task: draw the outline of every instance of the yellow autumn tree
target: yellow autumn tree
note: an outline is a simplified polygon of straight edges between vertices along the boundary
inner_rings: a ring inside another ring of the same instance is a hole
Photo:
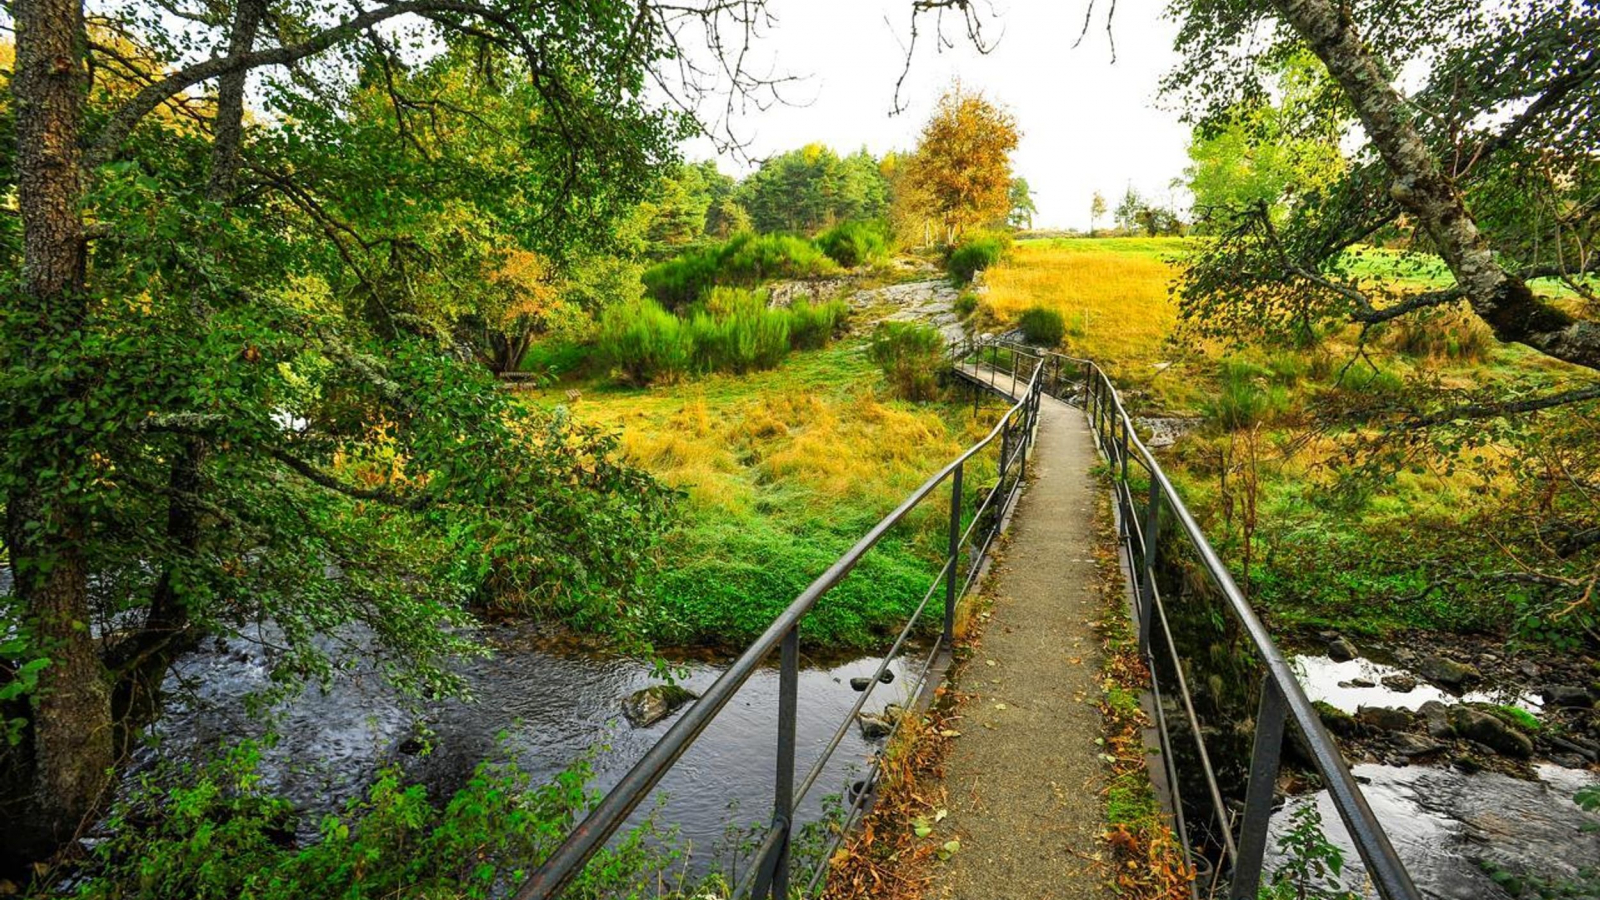
[[[896,195],[908,204],[922,205],[926,216],[939,225],[947,242],[954,243],[965,230],[983,223],[1005,219],[1010,210],[1011,154],[1019,144],[1020,133],[1013,115],[978,92],[965,90],[958,82],[942,96],[922,132],[916,152],[906,162],[906,185]]]

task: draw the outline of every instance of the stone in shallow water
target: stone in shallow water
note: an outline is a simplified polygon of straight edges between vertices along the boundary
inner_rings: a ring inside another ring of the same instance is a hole
[[[1407,674],[1400,673],[1383,676],[1380,683],[1385,687],[1403,693],[1409,693],[1417,687],[1417,679]]]
[[[1359,654],[1353,644],[1343,637],[1338,637],[1328,642],[1327,651],[1328,657],[1336,662],[1344,662],[1355,658]]]
[[[1407,732],[1397,732],[1390,735],[1390,742],[1401,756],[1409,758],[1431,754],[1445,749],[1445,745],[1429,738]]]
[[[1410,728],[1412,721],[1412,716],[1407,710],[1385,707],[1361,707],[1357,714],[1357,719],[1368,726],[1385,731],[1404,731]]]
[[[1474,741],[1504,755],[1524,759],[1531,757],[1534,747],[1532,740],[1497,717],[1486,712],[1468,707],[1456,707],[1450,711],[1450,721],[1457,733],[1468,740]]]
[[[697,695],[680,686],[663,684],[651,686],[635,692],[623,700],[622,706],[625,715],[634,728],[646,728],[662,720],[684,705],[696,699]]]
[[[1431,655],[1422,659],[1417,667],[1418,673],[1430,681],[1447,687],[1454,688],[1479,680],[1481,676],[1476,667],[1435,655]]]

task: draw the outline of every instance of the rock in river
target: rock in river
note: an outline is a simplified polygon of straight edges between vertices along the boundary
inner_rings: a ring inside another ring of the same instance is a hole
[[[1493,715],[1470,707],[1454,707],[1450,712],[1450,720],[1457,734],[1465,738],[1482,744],[1501,754],[1515,758],[1526,759],[1532,756],[1534,748],[1533,740]]]
[[[1456,688],[1482,678],[1476,668],[1470,665],[1457,662],[1438,655],[1431,655],[1423,658],[1417,667],[1417,671],[1425,678],[1437,684],[1451,688]]]
[[[1380,683],[1385,687],[1401,693],[1409,693],[1417,687],[1417,679],[1405,673],[1398,673],[1383,676]]]
[[[1411,713],[1406,710],[1387,707],[1363,707],[1359,708],[1356,717],[1361,722],[1371,727],[1384,731],[1405,731],[1410,728],[1413,720]]]
[[[1592,708],[1594,704],[1594,699],[1586,689],[1580,686],[1562,686],[1553,685],[1544,687],[1541,691],[1541,696],[1546,703],[1552,706],[1570,708]]]
[[[665,684],[653,686],[636,691],[623,700],[622,705],[625,716],[635,728],[649,727],[665,718],[682,706],[696,699],[697,695],[678,685]]]
[[[1327,643],[1327,653],[1330,659],[1336,662],[1344,662],[1356,658],[1358,654],[1353,644],[1343,637],[1337,637]]]

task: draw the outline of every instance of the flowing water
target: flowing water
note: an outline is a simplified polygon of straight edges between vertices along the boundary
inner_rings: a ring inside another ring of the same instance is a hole
[[[313,687],[277,708],[279,741],[262,755],[267,786],[298,805],[307,826],[363,791],[380,767],[396,761],[436,797],[460,786],[479,760],[511,757],[540,781],[555,774],[597,745],[595,788],[608,789],[663,734],[675,717],[638,730],[621,718],[620,699],[655,682],[647,662],[551,649],[513,628],[493,628],[486,637],[497,649],[493,657],[462,664],[474,700],[424,704],[419,711],[434,744],[430,753],[414,753],[417,718],[412,707],[383,681],[358,639],[342,659],[349,665],[327,693]],[[770,818],[775,760],[777,669],[760,668],[661,782],[659,821],[676,827],[695,853],[695,868],[702,872],[728,825],[745,826]],[[268,656],[258,641],[217,640],[178,662],[167,681],[167,709],[158,727],[159,747],[146,753],[147,764],[159,756],[184,758],[263,732],[266,727],[246,708],[245,697],[268,687]],[[843,663],[807,666],[800,671],[797,772],[803,777],[859,695],[848,684],[852,676],[870,676],[879,660],[861,659]],[[824,795],[838,794],[863,771],[873,749],[853,724],[797,816],[802,824],[820,817]],[[904,667],[897,660],[894,683],[878,686],[865,708],[877,712],[888,702],[906,703],[909,688]],[[688,663],[683,685],[698,694],[723,670],[718,664]]]
[[[1582,811],[1572,800],[1576,791],[1597,780],[1593,773],[1550,765],[1538,766],[1539,781],[1526,781],[1491,772],[1465,774],[1452,769],[1420,766],[1357,765],[1351,771],[1362,784],[1362,790],[1423,895],[1441,900],[1507,900],[1516,896],[1490,876],[1493,870],[1571,884],[1580,877],[1580,870],[1600,868],[1600,817]],[[1363,883],[1360,862],[1326,791],[1293,798],[1274,818],[1272,835],[1280,834],[1291,812],[1302,804],[1316,803],[1326,837],[1344,849],[1347,862],[1343,887],[1368,896],[1377,896]],[[1269,841],[1268,871],[1275,869],[1276,839]],[[1595,897],[1591,891],[1558,896]]]

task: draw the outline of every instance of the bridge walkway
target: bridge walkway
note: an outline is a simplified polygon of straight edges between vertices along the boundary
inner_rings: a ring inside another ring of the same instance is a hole
[[[1099,487],[1090,474],[1098,455],[1083,411],[1048,396],[1042,397],[1030,484],[1019,501],[1006,547],[990,580],[991,617],[957,688],[965,695],[945,779],[949,815],[940,828],[960,840],[960,849],[936,870],[930,896],[952,900],[1075,900],[1108,896],[1105,870],[1095,861],[1101,842],[1105,777],[1096,740],[1102,733],[1098,708],[1100,645],[1093,625],[1102,610],[1096,583],[1094,512]],[[1026,389],[1026,380],[968,365],[963,374],[1015,395]]]

